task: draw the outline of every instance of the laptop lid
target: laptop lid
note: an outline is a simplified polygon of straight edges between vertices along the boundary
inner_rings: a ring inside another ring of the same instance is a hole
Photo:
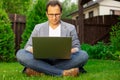
[[[71,37],[32,37],[33,48],[33,52],[34,58],[39,59],[70,59],[71,53],[71,48],[72,42],[71,44],[72,40]]]

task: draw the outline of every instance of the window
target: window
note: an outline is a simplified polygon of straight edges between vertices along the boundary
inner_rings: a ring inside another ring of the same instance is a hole
[[[110,10],[110,14],[113,15],[115,14],[114,10]]]
[[[120,10],[110,10],[110,14],[113,15],[120,15]]]
[[[76,19],[77,21],[79,17],[77,15]]]
[[[94,14],[93,15],[93,11],[92,11],[90,12],[89,13],[89,18],[92,18]]]
[[[83,14],[84,19],[87,17],[85,16],[87,15]]]

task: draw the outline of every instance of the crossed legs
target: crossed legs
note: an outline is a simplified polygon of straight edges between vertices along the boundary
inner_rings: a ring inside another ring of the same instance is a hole
[[[88,59],[88,56],[86,52],[84,51],[80,51],[71,55],[71,59],[69,60],[58,60],[54,61],[54,64],[50,64],[50,63],[44,60],[37,60],[33,58],[33,54],[32,54],[29,52],[23,49],[22,49],[18,51],[16,55],[17,59],[23,66],[28,67],[38,72],[41,72],[49,75],[58,76],[64,76],[62,75],[67,76],[65,75],[71,73],[69,72],[77,72],[78,68],[84,66]],[[71,74],[70,74],[71,76],[73,75]],[[78,73],[74,73],[76,74]]]

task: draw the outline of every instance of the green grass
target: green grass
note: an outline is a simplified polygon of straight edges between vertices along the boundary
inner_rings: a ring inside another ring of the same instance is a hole
[[[85,69],[89,72],[85,74],[81,74],[77,77],[58,77],[46,76],[32,77],[28,77],[24,74],[21,73],[21,72],[23,68],[23,66],[22,66],[18,63],[17,62],[13,63],[2,63],[1,61],[0,66],[0,80],[120,80],[120,61],[104,60],[89,60],[86,66],[85,65]]]

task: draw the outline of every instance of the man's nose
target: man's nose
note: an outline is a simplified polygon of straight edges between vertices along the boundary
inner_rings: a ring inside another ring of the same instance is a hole
[[[53,15],[54,20],[56,17],[56,15]]]

